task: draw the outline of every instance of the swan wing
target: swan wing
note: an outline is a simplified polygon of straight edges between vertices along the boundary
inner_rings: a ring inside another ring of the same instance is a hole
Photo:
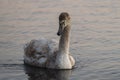
[[[32,40],[25,45],[24,48],[25,56],[24,54],[24,59],[26,63],[38,66],[41,66],[42,64],[42,66],[46,64],[47,60],[52,56],[54,56],[54,54],[58,49],[58,42],[55,40],[54,39],[50,40],[43,38],[42,38],[38,40]]]

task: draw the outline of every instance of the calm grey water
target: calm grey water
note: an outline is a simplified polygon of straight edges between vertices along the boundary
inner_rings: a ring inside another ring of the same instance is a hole
[[[0,0],[0,80],[120,80],[120,0]],[[59,40],[59,38],[56,34],[58,27],[58,15],[62,12],[67,12],[71,15],[72,23],[71,39],[70,50],[71,54],[73,55],[76,60],[76,66],[78,67],[72,70],[64,70],[60,71],[56,70],[48,70],[36,68],[25,66],[23,64],[23,46],[24,44],[32,39],[38,39],[42,37]]]

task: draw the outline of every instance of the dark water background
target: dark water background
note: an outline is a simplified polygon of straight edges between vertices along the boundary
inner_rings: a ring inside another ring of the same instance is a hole
[[[0,0],[0,80],[120,80],[120,0]],[[42,37],[59,40],[59,36],[58,38],[56,34],[58,27],[58,16],[61,12],[65,12],[64,11],[69,13],[71,15],[72,23],[71,40],[70,51],[76,60],[76,64],[77,68],[72,70],[66,70],[62,71],[54,70],[48,70],[36,68],[25,66],[23,64],[23,46],[24,44],[32,39],[38,39]]]

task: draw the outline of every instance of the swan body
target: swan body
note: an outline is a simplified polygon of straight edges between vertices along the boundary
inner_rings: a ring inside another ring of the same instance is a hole
[[[27,64],[34,66],[46,68],[59,69],[73,69],[71,68],[75,65],[75,61],[74,58],[70,55],[69,50],[69,43],[70,27],[70,17],[68,13],[64,12],[65,13],[61,13],[59,17],[59,29],[57,35],[60,36],[60,40],[59,43],[56,41],[52,39],[53,40],[49,40],[44,38],[37,40],[32,40],[25,45],[24,50],[24,63]]]

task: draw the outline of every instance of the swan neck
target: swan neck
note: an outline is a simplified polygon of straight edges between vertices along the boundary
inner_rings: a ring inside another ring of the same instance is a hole
[[[69,44],[70,40],[69,42],[70,32],[70,26],[66,26],[63,31],[62,36],[61,34],[59,45],[59,49],[60,53],[67,54],[69,53]]]

